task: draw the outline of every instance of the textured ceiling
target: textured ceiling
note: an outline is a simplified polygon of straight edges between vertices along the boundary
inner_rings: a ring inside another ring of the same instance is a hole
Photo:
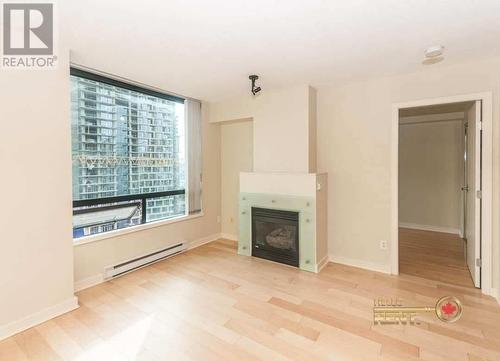
[[[237,0],[183,1],[157,0],[143,1],[117,0],[64,0],[59,3],[60,35],[70,46],[74,62],[126,77],[189,96],[207,100],[216,100],[247,92],[249,87],[248,74],[255,73],[261,76],[259,83],[263,89],[299,84],[319,85],[329,83],[341,83],[373,77],[422,70],[423,50],[434,43],[446,45],[445,60],[434,67],[465,61],[474,58],[500,54],[500,0],[352,0],[348,1],[290,0],[261,0],[245,1]]]

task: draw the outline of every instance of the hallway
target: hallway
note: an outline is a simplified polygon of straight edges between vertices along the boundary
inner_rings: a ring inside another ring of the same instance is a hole
[[[468,287],[474,287],[466,262],[464,242],[458,235],[446,233],[400,228],[399,231],[399,265],[401,274],[406,274]]]

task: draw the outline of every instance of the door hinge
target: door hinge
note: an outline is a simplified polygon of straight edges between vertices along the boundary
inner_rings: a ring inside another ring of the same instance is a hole
[[[482,267],[482,259],[480,258],[476,258],[476,266],[478,267]]]
[[[479,121],[478,124],[478,129],[480,130],[484,129],[482,127],[483,122],[482,124],[482,121]]]
[[[482,192],[483,191],[479,190],[477,191],[476,192],[476,197],[480,199],[482,198]]]

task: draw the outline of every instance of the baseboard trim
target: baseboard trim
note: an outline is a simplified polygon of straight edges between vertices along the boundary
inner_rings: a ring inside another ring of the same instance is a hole
[[[333,255],[329,255],[329,262],[337,263],[345,265],[364,269],[372,271],[379,272],[387,274],[391,273],[390,269],[390,265],[385,265],[368,262],[361,260],[354,259]]]
[[[431,231],[445,233],[456,234],[460,236],[461,236],[461,230],[459,229],[449,227],[445,227],[430,225],[415,224],[413,223],[400,222],[398,227],[405,228],[419,230]]]
[[[320,273],[323,268],[328,264],[329,260],[329,256],[327,255],[325,255],[318,263],[315,268],[316,269],[316,273]]]
[[[62,302],[39,311],[25,317],[21,319],[2,326],[0,326],[0,341],[32,327],[36,326],[51,319],[73,310],[79,307],[77,297],[74,296]]]
[[[497,302],[499,305],[500,307],[500,288],[491,288],[490,291],[490,295],[495,298]]]
[[[188,242],[187,250],[190,250],[199,247],[203,245],[217,240],[221,238],[221,233],[217,233],[191,241]]]
[[[80,291],[94,286],[104,282],[104,278],[103,274],[96,274],[98,275],[91,276],[81,280],[75,282],[75,292],[79,292]]]
[[[221,233],[219,237],[227,240],[238,241],[238,239],[237,235],[225,233]]]

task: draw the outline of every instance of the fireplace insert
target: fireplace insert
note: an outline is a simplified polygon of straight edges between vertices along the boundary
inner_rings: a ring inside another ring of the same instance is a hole
[[[299,265],[299,216],[298,212],[259,208],[252,207],[252,256],[258,257],[298,267]]]

